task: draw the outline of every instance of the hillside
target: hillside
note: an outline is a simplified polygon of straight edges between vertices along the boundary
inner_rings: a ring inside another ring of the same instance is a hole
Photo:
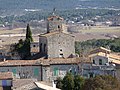
[[[120,0],[0,0],[0,8],[1,10],[6,9],[10,9],[8,10],[13,9],[27,9],[25,8],[30,9],[53,9],[51,8],[55,7],[59,9],[69,9],[73,8],[72,9],[77,7],[84,8],[96,7],[101,8],[120,8]]]

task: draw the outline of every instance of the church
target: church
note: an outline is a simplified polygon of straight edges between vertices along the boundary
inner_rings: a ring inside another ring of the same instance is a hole
[[[67,31],[65,27],[66,24],[65,23],[64,19],[61,17],[54,14],[53,15],[47,18],[47,33],[40,35],[39,36],[39,49],[40,57],[51,58],[69,58],[75,56],[75,37],[65,32]]]

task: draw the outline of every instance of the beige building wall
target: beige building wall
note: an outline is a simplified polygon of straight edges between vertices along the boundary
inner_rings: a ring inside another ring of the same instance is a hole
[[[66,58],[72,56],[70,55],[75,55],[75,45],[74,41],[75,43],[74,37],[68,34],[60,33],[52,35],[47,38],[48,44],[48,48],[47,46],[48,50],[47,49],[48,53],[47,51],[48,57],[54,58],[61,57],[62,57]]]

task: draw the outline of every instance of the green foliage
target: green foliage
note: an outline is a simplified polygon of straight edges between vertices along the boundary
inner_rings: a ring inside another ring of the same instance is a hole
[[[63,83],[62,85],[62,80],[59,76],[57,79],[56,87],[60,89],[62,89]]]
[[[102,76],[101,74],[101,76],[97,76],[93,78],[85,79],[84,78],[79,76],[79,75],[74,76],[70,73],[67,73],[65,77],[64,76],[63,80],[60,78],[57,79],[57,88],[61,88],[60,89],[62,88],[62,90],[120,90],[120,83],[117,78],[113,77],[109,75]]]
[[[62,90],[74,90],[74,78],[72,74],[71,73],[67,73],[65,77],[63,79],[63,85]]]
[[[93,78],[86,79],[83,87],[83,90],[120,90],[120,85],[119,87],[120,83],[116,78],[115,78],[111,76],[97,76]]]
[[[26,35],[26,41],[27,39],[28,43],[33,42],[32,33],[30,29],[29,23],[28,25],[27,23]]]
[[[76,75],[74,78],[74,83],[75,87],[74,85],[74,90],[82,90],[85,80],[82,76],[81,78],[80,75]]]
[[[108,20],[113,21],[113,24],[115,20],[116,22],[116,18],[119,18],[119,15],[118,15],[120,12],[120,10],[116,10],[102,9],[89,9],[91,8],[87,9],[88,8],[84,9],[76,9],[72,8],[72,9],[59,10],[59,12],[57,9],[56,14],[57,14],[61,16],[66,20],[72,20],[76,22],[79,22],[83,20],[92,20],[97,22],[101,22],[108,21]],[[6,14],[6,17],[0,18],[0,22],[4,24],[6,22],[11,23],[9,24],[13,23],[13,21],[19,22],[23,22],[26,23],[31,21],[32,20],[38,20],[45,19],[49,16],[50,16],[52,11],[48,10],[40,10],[42,11],[28,12],[24,12],[24,14],[16,16],[12,15],[7,16]],[[93,19],[97,16],[102,16],[96,20],[97,19]],[[75,19],[77,16],[77,20]],[[22,10],[21,12],[23,12]],[[16,11],[15,13],[17,13]],[[119,22],[119,19],[118,20]]]
[[[26,39],[24,41],[21,39],[20,38],[19,43],[14,46],[16,51],[18,52],[22,59],[27,59],[30,55],[31,57],[30,50],[30,44],[33,40],[32,37],[32,33],[30,29],[29,24],[27,25],[26,34]]]
[[[109,49],[115,52],[120,52],[120,38],[117,39],[113,39],[115,40],[109,39],[100,39],[96,40],[96,39],[84,41],[82,42],[75,42],[75,49],[76,53],[80,54],[86,51],[87,52],[88,52],[93,49],[99,47],[111,48]]]
[[[82,90],[83,84],[84,86],[85,79],[78,75],[73,76],[72,73],[67,73],[65,77],[64,76],[63,81],[61,78],[57,78],[57,82],[56,87],[61,89],[64,90]]]

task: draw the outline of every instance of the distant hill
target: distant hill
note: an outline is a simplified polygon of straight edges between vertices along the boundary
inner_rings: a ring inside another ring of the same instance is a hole
[[[14,9],[47,9],[47,10],[51,9],[55,7],[58,9],[72,9],[77,7],[82,8],[94,8],[92,7],[96,8],[94,7],[101,8],[115,8],[119,9],[118,8],[120,9],[120,0],[0,0],[0,10],[7,9],[7,10]]]

